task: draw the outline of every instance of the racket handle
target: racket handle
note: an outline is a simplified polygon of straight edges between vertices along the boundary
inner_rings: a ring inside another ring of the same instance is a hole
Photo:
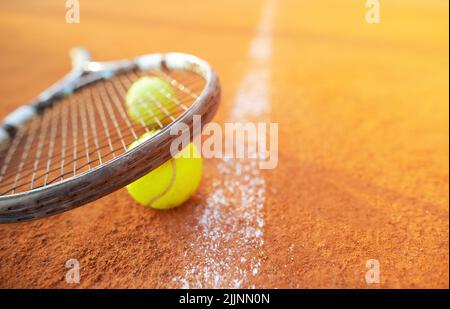
[[[84,67],[85,63],[89,62],[91,60],[91,56],[90,52],[86,49],[82,47],[75,47],[70,50],[70,55],[72,62],[72,68],[75,69],[81,69]]]

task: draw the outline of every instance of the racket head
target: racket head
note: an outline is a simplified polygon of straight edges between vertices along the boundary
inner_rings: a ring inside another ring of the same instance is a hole
[[[194,56],[180,53],[143,55],[134,59],[107,63],[93,62],[86,63],[86,72],[65,90],[70,94],[58,94],[49,100],[37,102],[30,106],[36,114],[22,121],[14,119],[13,136],[0,155],[0,223],[6,223],[31,220],[57,214],[88,203],[121,188],[146,174],[171,158],[170,145],[177,136],[169,134],[172,127],[183,122],[189,129],[191,139],[200,132],[193,130],[193,120],[195,115],[201,116],[201,125],[208,123],[217,110],[220,99],[220,85],[216,75],[208,63]],[[163,110],[159,104],[160,114],[154,114],[151,122],[130,119],[124,105],[126,93],[131,84],[142,76],[155,76],[171,84],[174,94],[164,94],[174,102],[171,109]],[[131,150],[127,150],[128,145],[145,133],[156,129],[160,130],[156,135]]]

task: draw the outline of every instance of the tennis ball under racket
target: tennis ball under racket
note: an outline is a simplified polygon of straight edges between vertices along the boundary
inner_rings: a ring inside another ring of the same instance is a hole
[[[127,112],[129,116],[133,121],[150,127],[164,125],[170,122],[170,118],[167,114],[171,115],[176,106],[175,99],[175,93],[172,87],[168,83],[157,77],[144,76],[134,82],[128,90],[125,103],[127,108]]]
[[[137,202],[143,205],[158,209],[167,209],[179,206],[188,199],[197,189],[200,183],[202,171],[202,159],[193,143],[191,143],[182,150],[176,157],[171,159],[141,178],[126,186],[129,193]],[[150,138],[158,132],[158,130],[146,133],[127,148],[131,149]],[[182,154],[189,154],[189,157],[184,158]]]

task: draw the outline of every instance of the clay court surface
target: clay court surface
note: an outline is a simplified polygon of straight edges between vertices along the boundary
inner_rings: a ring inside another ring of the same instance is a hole
[[[81,23],[66,24],[64,1],[0,1],[0,69],[1,117],[27,102],[69,70],[68,50],[75,45],[87,46],[98,60],[118,59],[154,52],[181,51],[197,55],[209,61],[220,77],[223,90],[221,106],[214,120],[221,123],[243,119],[279,123],[279,164],[274,170],[259,170],[249,161],[205,160],[203,179],[199,190],[187,203],[176,209],[162,212],[140,206],[132,200],[124,189],[75,210],[37,221],[0,226],[0,288],[165,288],[169,287],[348,288],[449,288],[449,192],[448,1],[381,1],[381,24],[367,24],[365,1],[234,1],[81,1]],[[67,284],[65,261],[79,259],[81,280],[79,284]],[[365,278],[369,258],[380,262],[381,283],[368,285]]]

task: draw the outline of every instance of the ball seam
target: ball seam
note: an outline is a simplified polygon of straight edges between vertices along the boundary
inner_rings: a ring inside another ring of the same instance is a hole
[[[171,159],[170,162],[171,162],[172,170],[173,170],[171,179],[169,183],[169,184],[165,190],[154,197],[147,205],[151,207],[153,207],[152,205],[156,202],[166,194],[168,193],[173,186],[175,182],[176,176],[176,164],[174,159]]]

